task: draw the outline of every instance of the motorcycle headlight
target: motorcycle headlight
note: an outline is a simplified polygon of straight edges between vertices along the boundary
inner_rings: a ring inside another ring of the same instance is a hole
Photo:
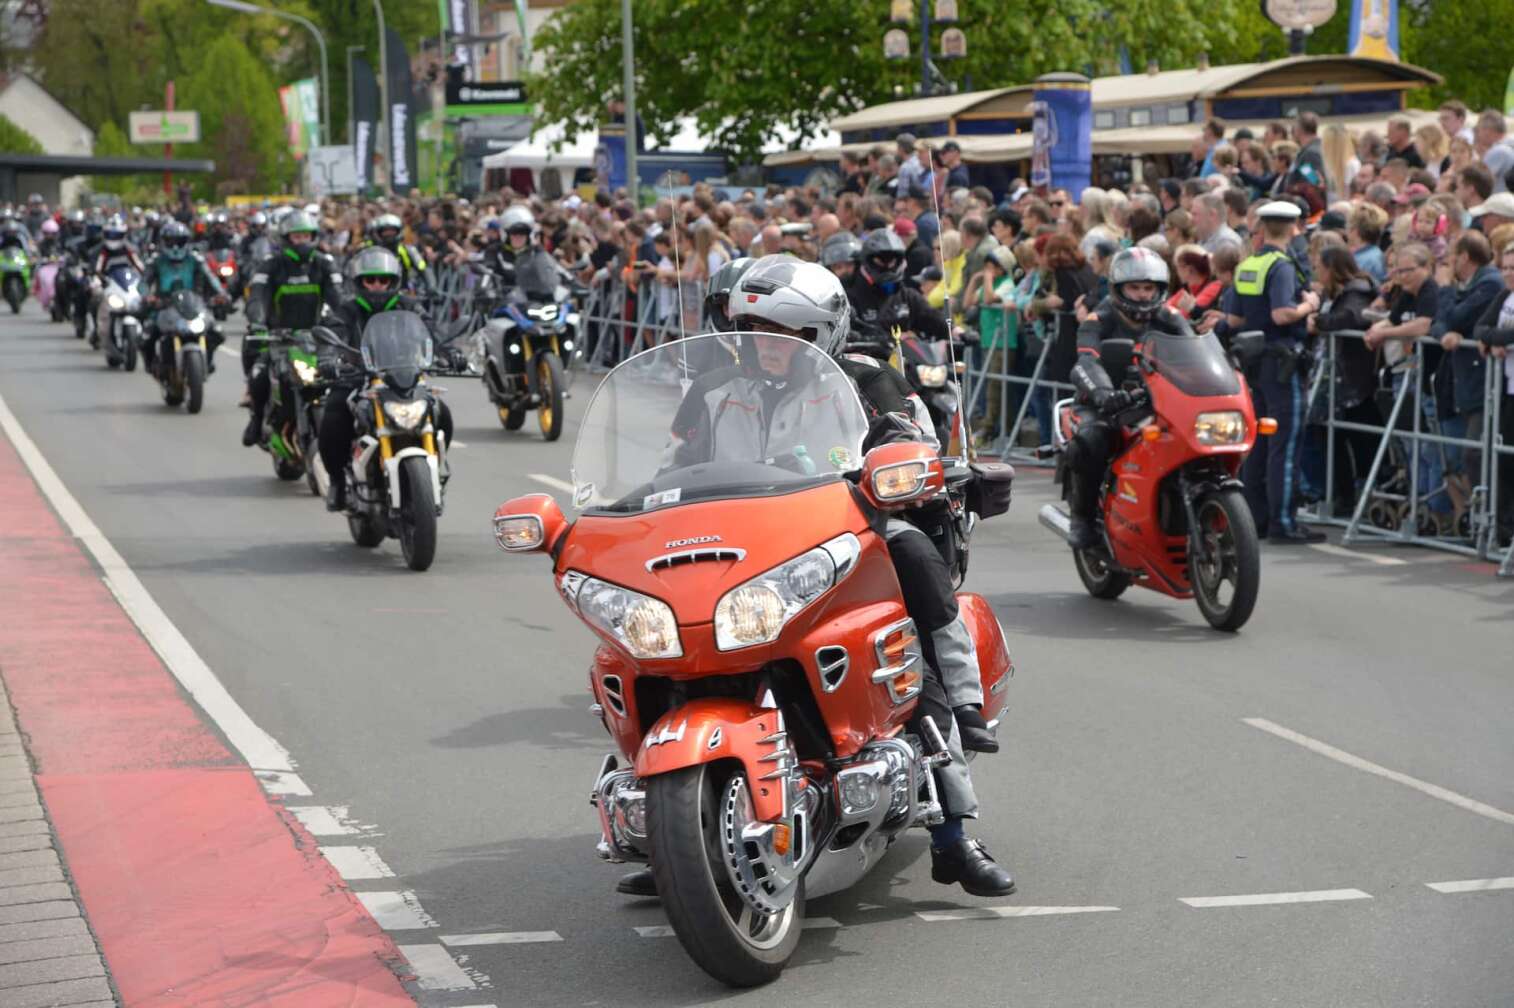
[[[1243,441],[1246,433],[1246,424],[1242,413],[1237,410],[1199,413],[1195,421],[1194,433],[1197,441],[1205,445],[1233,445]]]
[[[302,384],[315,384],[319,376],[318,368],[306,361],[299,359],[293,359],[292,364],[295,374]]]
[[[935,365],[916,365],[917,376],[921,385],[927,387],[941,387],[945,385],[948,375],[948,366],[943,364]]]
[[[199,317],[189,320],[187,327],[189,332],[196,334],[200,334],[204,332],[206,327],[204,320]]]
[[[426,415],[428,403],[422,399],[405,401],[387,401],[383,403],[384,412],[396,425],[406,430],[413,430],[419,425]]]
[[[233,275],[234,271],[230,265],[222,265],[218,271],[220,276],[225,277],[230,277]]]
[[[125,309],[126,304],[123,298],[116,294],[112,294],[107,297],[107,304],[110,309],[114,311],[121,311]]]
[[[579,587],[573,602],[583,618],[622,644],[635,658],[676,658],[682,655],[681,642],[672,610],[663,601],[593,578],[586,578]]]
[[[770,570],[728,592],[717,604],[714,617],[717,649],[727,651],[773,641],[792,617],[838,582],[853,568],[860,553],[860,543],[854,535],[847,533]]]

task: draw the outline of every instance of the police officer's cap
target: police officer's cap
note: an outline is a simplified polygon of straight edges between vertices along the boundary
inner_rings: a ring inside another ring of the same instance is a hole
[[[1296,204],[1289,201],[1277,200],[1263,205],[1257,212],[1258,220],[1276,220],[1295,221],[1299,219],[1302,212]]]

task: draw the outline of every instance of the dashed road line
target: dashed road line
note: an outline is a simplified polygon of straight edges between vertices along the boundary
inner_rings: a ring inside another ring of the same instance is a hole
[[[438,944],[402,944],[397,946],[408,962],[416,977],[417,984],[425,990],[475,990],[479,984],[458,963],[444,947]]]
[[[1180,902],[1194,908],[1204,908],[1293,904],[1371,899],[1370,894],[1354,888],[1343,889],[1204,897],[1190,897],[1180,898]]]
[[[1121,908],[1112,906],[991,906],[987,907],[973,907],[942,911],[921,911],[914,915],[923,921],[932,922],[1027,917],[1116,912]]]
[[[382,929],[393,931],[421,930],[439,927],[437,923],[420,905],[415,893],[411,891],[374,891],[354,893]]]
[[[670,925],[658,925],[656,926],[640,926],[633,929],[638,936],[644,938],[665,938],[674,937],[674,931]]]
[[[562,936],[555,931],[535,931],[533,932],[502,932],[439,936],[442,943],[450,947],[557,942],[563,941]]]
[[[574,484],[556,477],[545,474],[531,473],[528,477],[542,484],[568,494],[572,495],[575,489]]]
[[[1289,741],[1348,766],[1395,782],[1484,817],[1509,825],[1514,825],[1514,814],[1507,812],[1439,786],[1382,766],[1262,718],[1241,718],[1244,723]]]
[[[1429,883],[1425,883],[1427,887],[1438,892],[1447,894],[1486,891],[1514,889],[1514,877],[1495,878]]]
[[[348,821],[348,806],[302,806],[304,807],[286,807],[313,836],[351,835],[361,831]]]
[[[321,846],[317,849],[333,866],[344,879],[349,881],[388,878],[392,878],[395,874],[379,856],[375,848],[368,846]]]

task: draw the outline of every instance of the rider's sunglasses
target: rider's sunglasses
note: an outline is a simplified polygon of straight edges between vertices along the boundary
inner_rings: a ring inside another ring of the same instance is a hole
[[[384,275],[368,275],[360,278],[360,283],[365,289],[374,290],[379,290],[387,288],[392,283],[392,278]]]

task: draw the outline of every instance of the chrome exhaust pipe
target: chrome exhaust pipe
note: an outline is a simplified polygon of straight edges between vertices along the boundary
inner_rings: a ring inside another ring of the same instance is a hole
[[[1067,513],[1054,504],[1048,503],[1039,508],[1038,517],[1040,524],[1055,533],[1065,541],[1070,539],[1070,519]]]

